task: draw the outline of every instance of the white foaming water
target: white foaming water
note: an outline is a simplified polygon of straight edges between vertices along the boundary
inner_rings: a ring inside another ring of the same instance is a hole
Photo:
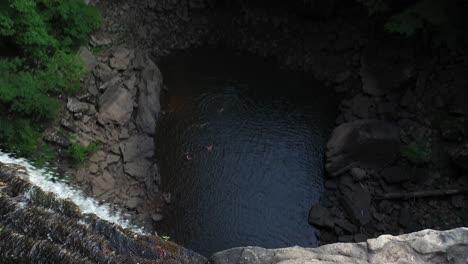
[[[112,208],[107,204],[100,204],[94,199],[86,196],[82,191],[67,184],[66,182],[58,180],[52,181],[50,179],[54,178],[54,174],[49,170],[36,168],[26,160],[22,158],[16,158],[9,154],[5,153],[0,150],[0,162],[6,164],[10,163],[22,166],[26,168],[29,181],[36,186],[47,192],[52,192],[59,198],[64,199],[68,199],[78,206],[83,214],[94,214],[100,218],[109,222],[119,225],[124,228],[128,229],[141,234],[145,234],[142,228],[132,224],[126,219],[124,217],[122,213]]]

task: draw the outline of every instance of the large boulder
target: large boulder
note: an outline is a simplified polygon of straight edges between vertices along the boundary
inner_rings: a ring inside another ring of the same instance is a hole
[[[153,156],[155,147],[153,138],[151,137],[137,135],[132,137],[125,142],[121,143],[120,148],[123,155],[123,159],[125,163],[135,162],[144,158],[149,158]]]
[[[102,122],[107,123],[115,123],[121,125],[128,123],[131,118],[133,110],[133,101],[131,93],[126,89],[119,85],[115,85],[106,89],[105,93],[99,98],[99,118]]]
[[[373,264],[406,263],[419,264],[466,263],[468,255],[468,228],[458,228],[446,231],[425,230],[409,234],[397,236],[385,235],[359,243],[341,243],[331,244],[315,248],[309,248],[295,247],[276,249],[268,249],[256,247],[235,248],[219,252],[212,255],[211,260],[213,264],[305,264]]]
[[[335,128],[330,139],[327,144],[326,157],[326,168],[330,175],[335,176],[340,174],[354,167],[365,168],[378,168],[393,162],[399,156],[400,142],[400,136],[398,127],[388,122],[376,120],[359,120],[345,123]]]

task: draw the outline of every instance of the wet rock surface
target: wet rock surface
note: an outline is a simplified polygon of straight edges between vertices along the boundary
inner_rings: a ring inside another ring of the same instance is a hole
[[[156,236],[137,234],[100,219],[93,215],[83,215],[77,206],[68,200],[58,199],[55,194],[46,192],[28,182],[28,176],[25,168],[12,164],[0,164],[0,255],[1,263],[205,263],[205,258],[195,253]]]

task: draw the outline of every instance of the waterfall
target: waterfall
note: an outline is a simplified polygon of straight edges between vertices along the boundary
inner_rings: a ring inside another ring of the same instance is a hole
[[[42,168],[44,169],[37,168],[25,159],[23,158],[17,158],[10,154],[5,153],[0,150],[0,163],[21,165],[26,168],[29,182],[47,192],[51,192],[61,199],[68,199],[78,206],[83,214],[94,214],[98,217],[109,222],[119,225],[124,228],[129,229],[137,233],[144,234],[144,232],[142,228],[132,224],[129,220],[127,220],[122,212],[112,207],[108,204],[101,204],[95,199],[87,196],[80,190],[71,186],[66,182],[57,178],[51,169]]]

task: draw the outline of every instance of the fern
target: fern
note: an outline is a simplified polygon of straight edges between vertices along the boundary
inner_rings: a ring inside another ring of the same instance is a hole
[[[389,31],[400,33],[410,36],[419,30],[422,30],[426,25],[437,26],[447,23],[449,20],[448,18],[447,5],[446,1],[423,0],[409,7],[402,12],[391,17],[384,27]]]

